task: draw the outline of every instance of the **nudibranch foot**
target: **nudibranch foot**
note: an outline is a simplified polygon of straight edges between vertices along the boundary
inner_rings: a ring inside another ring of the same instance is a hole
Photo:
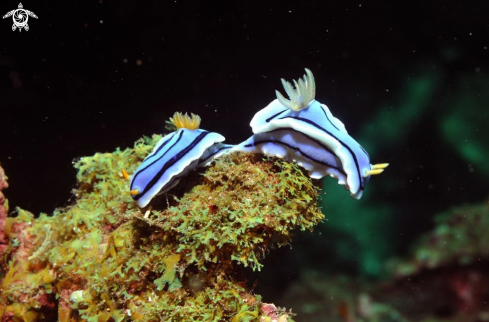
[[[347,174],[343,172],[341,162],[334,152],[320,142],[292,129],[282,128],[274,130],[255,134],[247,140],[233,148],[232,151],[251,152],[258,152],[270,156],[282,158],[290,162],[296,162],[306,170],[312,178],[319,179],[327,175],[337,178],[340,184],[346,184]]]
[[[180,180],[191,171],[198,167],[206,165],[233,147],[233,146],[221,143],[225,138],[217,133],[199,129],[200,117],[194,114],[190,118],[187,114],[175,113],[171,121],[177,128],[177,131],[171,133],[162,138],[156,145],[153,150],[144,160],[132,176],[130,184],[131,195],[140,207],[145,207],[151,200],[155,196],[165,192],[177,185]]]

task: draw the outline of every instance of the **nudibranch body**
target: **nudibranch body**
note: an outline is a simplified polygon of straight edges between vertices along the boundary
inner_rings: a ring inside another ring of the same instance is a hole
[[[277,91],[277,99],[256,114],[250,124],[255,134],[250,138],[233,149],[248,152],[261,152],[267,155],[280,157],[290,161],[294,161],[306,169],[312,178],[321,178],[327,175],[337,178],[339,184],[345,184],[354,198],[359,199],[371,175],[381,173],[388,164],[371,165],[368,154],[347,132],[342,122],[333,116],[327,106],[315,100],[315,83],[311,71],[307,69],[303,79],[294,82],[295,90],[290,83],[282,79],[283,86],[291,100],[286,99]]]
[[[155,195],[166,192],[172,188],[188,173],[198,167],[208,165],[212,160],[233,147],[222,143],[225,139],[222,135],[204,130],[198,128],[200,124],[200,117],[194,114],[190,117],[177,112],[170,121],[176,126],[177,130],[167,135],[160,140],[153,149],[152,153],[147,156],[131,177],[130,186],[131,194],[133,198],[137,203],[139,207],[145,207]]]

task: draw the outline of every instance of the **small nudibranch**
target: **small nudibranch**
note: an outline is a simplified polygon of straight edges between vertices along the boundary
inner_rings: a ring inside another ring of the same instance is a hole
[[[217,133],[204,130],[198,128],[200,124],[200,117],[192,113],[190,117],[177,112],[170,120],[177,129],[176,131],[169,134],[164,137],[157,143],[152,152],[143,161],[131,178],[130,185],[130,190],[133,198],[137,203],[139,207],[145,207],[155,195],[166,192],[172,188],[188,173],[198,167],[207,165],[226,151],[233,147],[222,143],[225,139],[223,136]]]
[[[294,80],[295,88],[288,82],[282,79],[283,86],[290,99],[286,99],[280,92],[276,91],[277,98],[254,116],[250,124],[255,134],[244,142],[235,147],[234,150],[249,152],[260,152],[266,155],[279,157],[296,162],[307,170],[312,178],[321,178],[327,175],[337,178],[339,184],[346,185],[354,199],[360,199],[366,184],[372,175],[381,173],[388,164],[371,165],[369,155],[347,132],[342,122],[333,116],[327,106],[315,100],[315,82],[311,71],[307,69],[303,79]]]

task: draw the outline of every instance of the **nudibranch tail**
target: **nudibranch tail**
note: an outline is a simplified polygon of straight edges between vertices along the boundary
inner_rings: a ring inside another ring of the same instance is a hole
[[[287,99],[278,91],[276,91],[277,98],[281,104],[295,111],[299,111],[309,106],[312,101],[314,100],[315,96],[316,89],[314,77],[311,71],[306,68],[306,75],[303,76],[303,79],[293,80],[295,86],[295,90],[292,84],[283,79],[281,79],[284,89],[291,100]]]
[[[199,128],[201,120],[201,118],[197,115],[193,113],[192,112],[190,118],[186,112],[184,116],[184,114],[179,112],[175,112],[173,116],[173,117],[170,118],[170,122],[174,124],[177,129],[184,128],[191,130],[195,130]]]

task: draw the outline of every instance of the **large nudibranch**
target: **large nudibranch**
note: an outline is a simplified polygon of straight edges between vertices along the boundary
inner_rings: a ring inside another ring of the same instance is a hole
[[[277,98],[254,116],[250,124],[255,134],[247,140],[234,148],[234,150],[249,152],[260,152],[266,155],[280,157],[290,161],[294,161],[307,170],[312,178],[321,178],[327,175],[337,178],[339,184],[346,184],[346,188],[350,190],[351,196],[359,200],[371,175],[381,173],[388,164],[371,165],[369,155],[347,132],[342,122],[333,116],[327,106],[315,100],[315,82],[311,71],[306,68],[306,75],[301,79],[294,81],[295,88],[288,82],[282,79],[283,86],[290,99],[286,99],[280,92],[276,91]]]
[[[170,120],[177,129],[176,131],[169,134],[164,137],[157,143],[152,152],[144,160],[132,176],[130,183],[131,194],[133,198],[137,203],[139,207],[145,207],[155,195],[166,192],[172,188],[188,173],[198,167],[206,165],[232,147],[222,143],[225,139],[222,135],[204,130],[198,128],[200,124],[200,117],[192,113],[190,117],[177,112]]]

